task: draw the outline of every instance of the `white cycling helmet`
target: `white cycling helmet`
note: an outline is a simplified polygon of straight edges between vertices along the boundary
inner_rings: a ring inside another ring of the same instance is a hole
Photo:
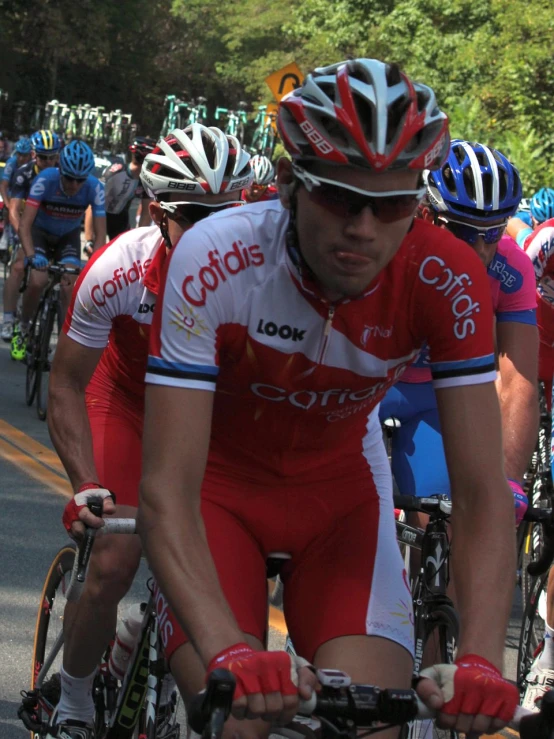
[[[249,187],[254,174],[249,166],[250,155],[244,150],[236,137],[225,133],[217,128],[195,123],[182,130],[177,128],[164,138],[160,139],[154,150],[146,156],[141,169],[141,181],[154,198],[159,199],[159,195],[170,192],[199,195],[226,193]]]
[[[275,170],[270,160],[266,156],[260,155],[254,155],[250,161],[250,165],[254,175],[253,184],[256,185],[262,186],[271,184],[275,176]]]
[[[356,166],[382,172],[388,169],[415,170],[433,169],[441,165],[449,151],[448,119],[438,106],[433,90],[428,86],[414,82],[394,64],[387,64],[378,60],[361,58],[317,69],[307,75],[302,85],[284,97],[279,104],[277,125],[286,149],[293,159],[318,160],[332,164]]]

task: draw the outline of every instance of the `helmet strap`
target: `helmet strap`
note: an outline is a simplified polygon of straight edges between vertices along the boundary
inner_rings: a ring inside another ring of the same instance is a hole
[[[171,240],[169,236],[168,227],[168,214],[164,211],[162,218],[159,224],[159,228],[167,249],[171,250],[173,247]]]

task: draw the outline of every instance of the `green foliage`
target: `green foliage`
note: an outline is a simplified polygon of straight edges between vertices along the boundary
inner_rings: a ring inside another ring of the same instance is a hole
[[[554,36],[554,17],[550,0],[280,0],[274,4],[263,0],[117,0],[0,0],[0,88],[9,90],[11,98],[39,102],[55,96],[70,104],[83,101],[126,109],[143,122],[143,132],[160,130],[163,98],[170,91],[185,97],[207,96],[211,110],[217,105],[233,108],[241,98],[251,103],[269,101],[272,96],[263,79],[293,59],[305,71],[352,56],[374,57],[400,63],[407,73],[434,88],[442,108],[449,114],[453,135],[499,147],[519,165],[526,192],[544,184],[554,184],[554,116],[550,113],[554,96],[554,61],[551,40]]]

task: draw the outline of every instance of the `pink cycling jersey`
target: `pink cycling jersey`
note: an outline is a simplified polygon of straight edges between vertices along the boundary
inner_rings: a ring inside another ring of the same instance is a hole
[[[505,235],[499,242],[497,251],[487,269],[493,310],[497,322],[514,322],[535,325],[537,301],[533,266],[529,259],[509,236]],[[402,382],[413,383],[428,382],[432,380],[427,351],[424,350],[418,359],[407,369],[402,378]]]

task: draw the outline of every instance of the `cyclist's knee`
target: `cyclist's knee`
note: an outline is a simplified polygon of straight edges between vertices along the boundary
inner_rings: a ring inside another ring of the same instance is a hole
[[[137,538],[126,536],[109,536],[104,539],[100,538],[96,541],[94,551],[90,563],[89,572],[87,578],[87,590],[89,597],[119,602],[129,590],[138,567],[140,558],[140,546]]]

